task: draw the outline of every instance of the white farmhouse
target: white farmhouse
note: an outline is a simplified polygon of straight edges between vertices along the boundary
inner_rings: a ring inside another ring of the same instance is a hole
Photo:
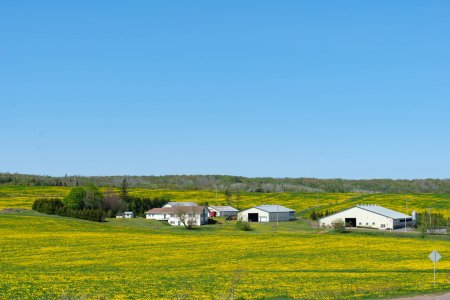
[[[209,206],[208,208],[210,212],[210,215],[213,217],[217,216],[218,217],[224,217],[235,216],[238,214],[239,210],[231,206]]]
[[[164,207],[162,208],[154,208],[146,212],[146,219],[163,220],[168,220],[171,216],[173,213],[173,207]]]
[[[168,207],[185,206],[199,206],[195,203],[191,202],[169,202],[162,207],[164,208]]]
[[[146,212],[146,219],[167,220],[170,225],[177,226],[183,226],[188,223],[199,226],[208,223],[209,210],[205,207],[196,205],[197,206],[178,206],[172,207],[154,208]]]
[[[408,215],[377,205],[357,205],[357,206],[335,213],[320,219],[320,223],[322,227],[332,227],[334,222],[340,221],[344,223],[346,227],[362,227],[382,229],[392,229],[399,228],[411,225],[412,221],[412,217]]]
[[[295,210],[290,209],[280,205],[259,205],[246,210],[242,211],[238,213],[238,219],[243,221],[254,222],[267,222],[286,221],[295,220]]]

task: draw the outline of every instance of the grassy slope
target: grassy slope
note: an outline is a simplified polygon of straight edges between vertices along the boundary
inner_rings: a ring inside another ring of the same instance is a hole
[[[352,193],[251,193],[243,192],[241,195],[241,200],[237,201],[235,196],[232,200],[232,205],[242,208],[247,208],[255,205],[272,203],[284,205],[300,212],[306,212],[317,205],[323,209],[327,208],[336,211],[362,203],[379,204],[405,213],[405,195],[401,194],[373,194],[363,195]],[[6,207],[27,208],[31,208],[34,199],[41,197],[63,197],[70,191],[70,187],[39,187],[17,186],[0,186],[0,209]],[[206,201],[212,204],[216,204],[215,191],[186,191],[156,190],[137,188],[135,189],[130,189],[130,195],[144,197],[150,197],[167,196],[173,201],[192,201],[202,203]],[[412,194],[408,196],[408,212],[411,213],[411,210],[423,211],[430,207],[450,218],[450,195],[426,194]],[[222,193],[218,193],[218,204],[226,204],[225,199]]]
[[[414,194],[410,195],[396,194],[372,194],[370,195],[365,195],[351,199],[351,200],[344,203],[340,203],[337,205],[333,205],[333,210],[337,211],[359,204],[377,204],[383,206],[405,213],[411,214],[412,209],[420,212],[425,211],[429,208],[432,208],[434,212],[439,212],[450,218],[450,195],[428,194]],[[406,210],[406,199],[408,206],[408,210]]]
[[[253,232],[236,231],[231,221],[221,225],[209,225],[193,231],[187,231],[158,222],[142,219],[124,220],[114,219],[104,224],[27,212],[16,214],[0,214],[0,293],[0,297],[24,299],[73,297],[144,298],[219,299],[228,295],[233,286],[237,297],[249,298],[286,296],[306,299],[310,298],[323,299],[368,297],[372,298],[415,293],[430,293],[450,288],[450,249],[448,240],[420,239],[411,237],[395,238],[391,235],[354,233],[341,235],[326,233],[317,233],[300,222],[281,223],[278,229],[272,224],[256,224]],[[438,263],[438,285],[436,289],[432,284],[432,264],[426,256],[435,248],[445,257]]]

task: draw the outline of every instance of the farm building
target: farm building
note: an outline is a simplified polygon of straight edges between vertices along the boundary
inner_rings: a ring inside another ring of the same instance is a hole
[[[174,208],[175,207],[164,207],[160,208],[154,208],[146,212],[146,219],[163,220],[168,220],[171,215],[173,214]]]
[[[208,223],[209,210],[205,207],[196,205],[197,206],[178,206],[172,207],[154,208],[146,212],[146,219],[167,220],[170,225],[177,226],[184,226],[183,221],[199,226]]]
[[[364,227],[382,229],[392,229],[399,228],[412,225],[412,217],[408,215],[377,205],[358,205],[356,206],[320,219],[320,223],[322,227],[332,227],[335,222],[340,221],[344,223],[346,227]]]
[[[239,210],[231,206],[209,206],[208,208],[210,212],[210,216],[213,217],[224,217],[235,216],[238,214]]]
[[[130,211],[132,212],[129,211],[128,212],[124,212],[124,218],[134,218],[134,212]]]
[[[284,221],[295,220],[295,210],[290,209],[283,206],[277,205],[259,205],[246,210],[242,211],[238,213],[238,219],[243,221],[254,222],[269,222]]]
[[[134,212],[123,212],[125,213],[116,215],[116,218],[134,218]]]
[[[169,202],[163,206],[163,208],[168,207],[185,206],[199,206],[195,203],[191,202]]]

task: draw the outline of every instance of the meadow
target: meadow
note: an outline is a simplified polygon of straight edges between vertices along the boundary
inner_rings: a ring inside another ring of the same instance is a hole
[[[43,215],[29,210],[34,200],[41,197],[63,197],[70,191],[70,187],[0,186],[0,210],[7,207],[20,209],[0,214],[0,299],[240,299],[337,299],[382,298],[413,294],[430,293],[450,290],[450,237],[422,237],[418,234],[391,233],[375,231],[357,231],[341,234],[310,228],[305,220],[276,224],[252,224],[254,231],[248,232],[238,231],[232,222],[222,220],[222,224],[203,226],[199,229],[188,231],[159,222],[142,219],[109,219],[104,224],[55,216]],[[233,196],[231,204],[244,208],[263,203],[279,204],[296,209],[301,219],[313,209],[338,210],[361,203],[378,204],[404,212],[405,195],[390,194],[322,193],[251,193],[242,192],[239,197]],[[200,203],[227,204],[223,193],[211,191],[182,191],[130,188],[130,195],[142,197],[167,197],[172,201],[192,201]],[[408,209],[421,211],[430,207],[450,217],[449,195],[414,194],[408,196]],[[444,257],[438,264],[438,283],[436,287],[432,284],[432,264],[427,255],[436,248]]]
[[[428,293],[450,290],[450,250],[448,238],[431,237],[421,238],[415,236],[357,232],[340,234],[312,229],[301,221],[273,224],[254,224],[254,231],[244,232],[236,229],[233,222],[225,221],[221,224],[208,225],[196,230],[188,231],[159,222],[142,219],[111,219],[104,223],[98,223],[55,216],[49,216],[30,211],[19,211],[12,213],[0,213],[0,299],[213,299],[272,299],[276,298],[309,299],[335,299],[382,298],[407,294]],[[438,285],[433,285],[432,264],[427,255],[436,248],[444,257],[438,264]]]
[[[450,217],[450,194],[369,194],[347,193],[259,193],[241,192],[238,197],[235,193],[231,200],[231,205],[243,209],[262,204],[280,204],[296,210],[299,216],[303,217],[313,209],[338,211],[359,204],[377,204],[409,214],[414,210],[421,212],[431,208],[436,212],[442,213],[445,217]],[[16,208],[31,208],[33,202],[36,198],[45,197],[63,197],[70,192],[71,187],[20,186],[7,186],[0,186],[0,209],[7,207]],[[166,197],[173,201],[191,201],[199,203],[207,202],[211,205],[223,205],[227,204],[224,194],[219,191],[216,198],[216,191],[188,190],[169,190],[138,188],[132,188],[128,191],[131,196],[146,197]],[[406,208],[406,196],[408,200],[408,212]]]

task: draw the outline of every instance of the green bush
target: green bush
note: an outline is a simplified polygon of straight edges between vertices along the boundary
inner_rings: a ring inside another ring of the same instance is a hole
[[[252,231],[253,229],[250,224],[249,222],[245,222],[245,221],[238,220],[235,225],[237,229],[244,231]]]
[[[62,216],[82,219],[99,222],[103,222],[105,217],[105,212],[101,209],[71,209],[65,206],[61,199],[53,198],[47,199],[46,197],[41,199],[36,199],[33,204],[32,209],[45,214],[54,214]]]
[[[55,198],[39,198],[41,199],[36,199],[33,204],[32,209],[45,214],[58,214],[59,209],[60,209],[65,206],[61,199]]]
[[[333,220],[332,225],[333,227],[336,232],[342,233],[346,232],[345,225],[343,221],[339,219],[334,221]]]

